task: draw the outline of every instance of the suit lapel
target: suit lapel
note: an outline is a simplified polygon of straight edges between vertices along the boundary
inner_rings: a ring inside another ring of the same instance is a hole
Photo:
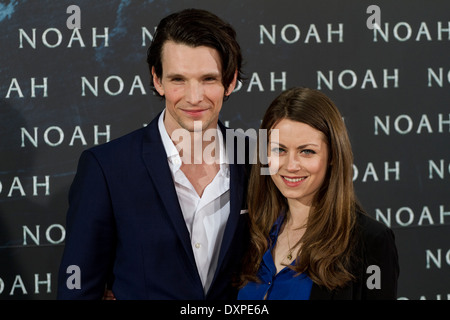
[[[146,134],[143,141],[143,150],[142,154],[145,165],[158,193],[160,198],[166,209],[166,211],[180,239],[180,241],[194,270],[196,270],[196,265],[194,256],[192,250],[189,233],[184,220],[168,163],[165,150],[161,140],[158,128],[158,123],[159,115],[147,126]]]
[[[197,270],[194,256],[191,245],[190,236],[184,220],[167,160],[165,149],[162,143],[158,128],[158,123],[159,115],[146,128],[146,134],[143,141],[143,159],[148,172],[165,207],[168,215],[180,239],[182,245],[192,266],[193,270]],[[228,160],[230,164],[230,214],[225,229],[220,250],[215,278],[220,270],[226,255],[229,250],[239,221],[241,206],[244,194],[244,180],[245,178],[244,165],[236,164],[236,154],[237,146],[234,144],[234,158]],[[222,132],[224,139],[226,143],[226,130],[222,123],[219,122],[219,126]],[[230,134],[229,138],[233,138]]]
[[[217,265],[216,277],[224,261],[226,254],[230,248],[238,223],[240,215],[240,212],[244,194],[244,180],[245,178],[244,165],[240,165],[236,164],[236,153],[237,147],[234,143],[234,156],[232,159],[228,159],[230,170],[230,214],[225,229],[223,237]],[[232,134],[227,137],[225,127],[221,122],[218,123],[223,135],[225,144],[227,138],[230,139],[234,137]]]

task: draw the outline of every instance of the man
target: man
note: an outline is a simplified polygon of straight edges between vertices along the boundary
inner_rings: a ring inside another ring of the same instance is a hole
[[[247,166],[227,158],[225,127],[218,121],[223,102],[233,91],[237,82],[241,80],[241,53],[233,28],[213,14],[203,10],[187,9],[164,18],[158,26],[148,53],[152,89],[165,100],[165,108],[148,126],[105,144],[90,149],[82,153],[69,195],[69,209],[67,215],[67,236],[59,273],[58,299],[102,299],[107,282],[116,299],[234,299],[238,291],[232,285],[233,278],[239,271],[241,259],[248,241],[247,216],[244,209],[247,178]],[[78,266],[81,276],[78,289],[74,287],[69,266]],[[204,143],[206,133],[211,143]],[[205,154],[215,161],[207,161]],[[206,150],[213,142],[214,148]]]

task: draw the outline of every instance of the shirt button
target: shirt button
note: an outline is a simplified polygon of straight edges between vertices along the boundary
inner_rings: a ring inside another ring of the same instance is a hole
[[[195,243],[195,248],[199,249],[201,246],[201,244],[199,243]]]

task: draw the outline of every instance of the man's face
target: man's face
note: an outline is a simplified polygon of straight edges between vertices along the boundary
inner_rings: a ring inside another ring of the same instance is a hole
[[[212,128],[216,128],[224,97],[229,95],[235,88],[236,78],[228,88],[224,88],[222,81],[221,59],[219,54],[215,49],[205,46],[193,47],[169,41],[163,45],[162,54],[162,75],[159,79],[152,68],[154,85],[159,94],[165,97],[166,105],[166,111],[164,123],[169,135],[176,129],[181,128],[194,132],[194,121],[201,121],[202,132]]]

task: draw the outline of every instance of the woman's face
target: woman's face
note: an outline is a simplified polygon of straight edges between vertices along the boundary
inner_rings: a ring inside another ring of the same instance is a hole
[[[275,135],[271,134],[269,141],[269,166],[272,180],[280,191],[288,200],[290,204],[294,201],[298,201],[305,205],[311,205],[313,197],[320,188],[325,178],[328,165],[329,149],[327,144],[325,135],[321,132],[304,123],[283,119],[272,129],[278,129],[278,140]]]

